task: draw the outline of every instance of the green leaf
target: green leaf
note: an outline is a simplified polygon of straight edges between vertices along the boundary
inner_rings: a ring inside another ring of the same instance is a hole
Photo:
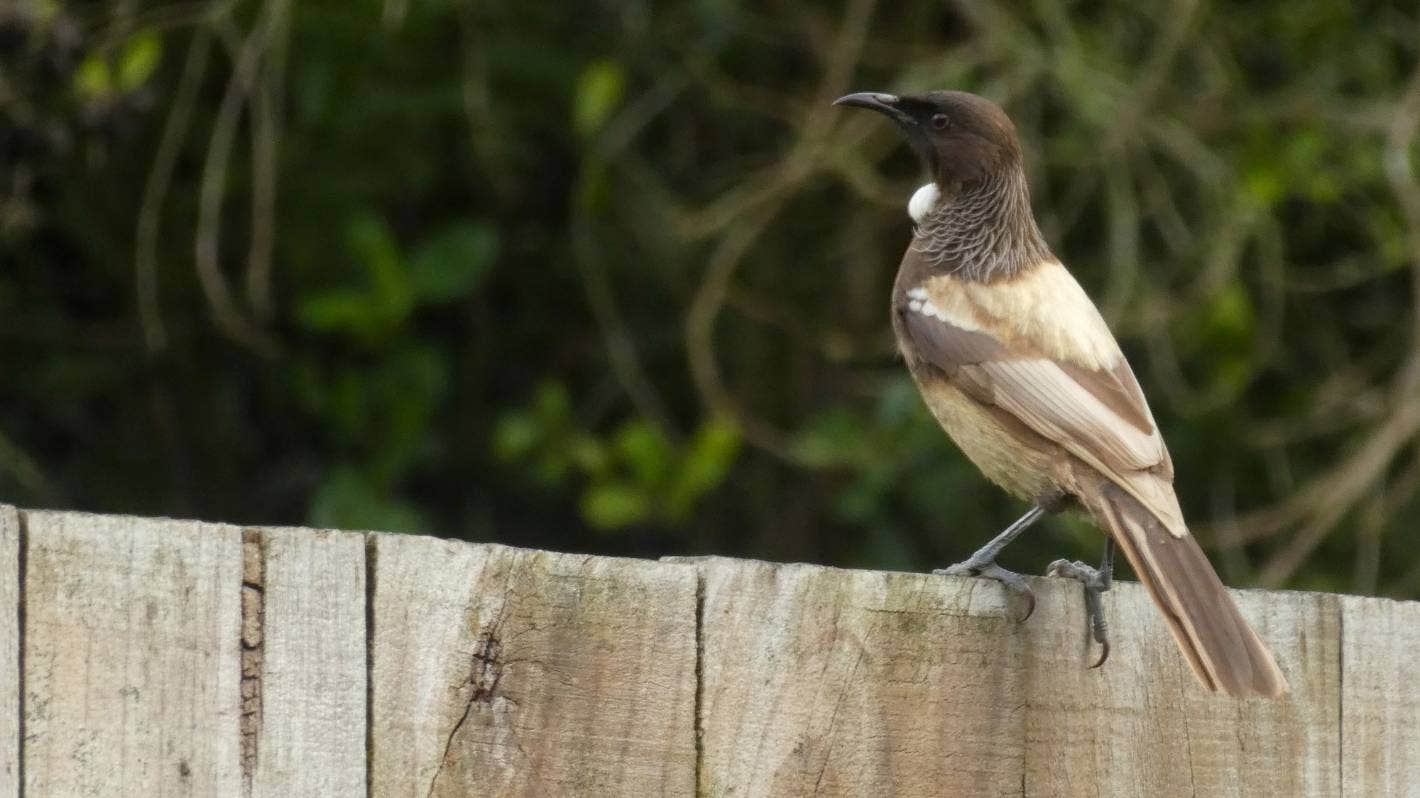
[[[496,258],[498,247],[497,230],[485,223],[461,223],[445,229],[420,244],[410,258],[410,279],[414,293],[418,300],[428,303],[452,302],[467,297],[477,286]]]
[[[1208,309],[1208,332],[1211,338],[1220,342],[1240,342],[1249,340],[1253,334],[1255,326],[1255,313],[1252,301],[1245,287],[1239,282],[1230,283],[1215,296]]]
[[[1282,198],[1286,188],[1283,176],[1271,162],[1257,164],[1243,174],[1241,182],[1244,194],[1251,203],[1263,207],[1269,207]]]
[[[89,100],[101,98],[113,92],[113,83],[110,68],[105,58],[98,54],[91,54],[81,61],[74,74],[74,88],[80,95]]]
[[[435,413],[447,391],[450,367],[447,355],[435,347],[421,344],[406,344],[378,363],[368,378],[369,389],[376,398],[377,406],[374,434],[369,442],[373,450],[365,466],[366,473],[372,478],[387,483],[394,483],[429,450]]]
[[[640,418],[627,421],[617,432],[614,444],[615,450],[638,484],[645,486],[653,486],[663,482],[672,457],[671,447],[663,433],[652,423]]]
[[[795,456],[812,466],[821,467],[845,466],[862,461],[870,448],[866,444],[866,433],[863,420],[847,407],[832,407],[817,414],[795,435],[792,444]]]
[[[341,332],[361,335],[370,333],[372,323],[379,315],[379,311],[373,307],[370,299],[364,292],[347,288],[336,288],[299,300],[296,313],[298,322],[308,329],[318,332]]]
[[[612,183],[606,161],[592,157],[585,162],[577,181],[575,193],[577,206],[585,211],[593,213],[602,210],[611,194]]]
[[[741,437],[737,426],[724,419],[713,419],[702,424],[687,445],[674,481],[666,497],[667,512],[674,518],[679,519],[687,515],[701,496],[720,485],[729,471],[741,447]]]
[[[526,410],[518,409],[503,414],[495,425],[492,436],[492,449],[495,457],[502,462],[509,463],[524,459],[538,446],[542,439],[542,431],[536,416]]]
[[[396,327],[407,318],[413,306],[413,290],[403,256],[391,230],[382,218],[368,214],[362,214],[349,221],[346,232],[347,250],[364,268],[370,280],[371,298],[385,320]]]
[[[571,416],[571,402],[565,385],[558,381],[550,380],[540,384],[534,396],[533,405],[534,411],[545,426],[559,426],[569,421]]]
[[[650,496],[643,488],[628,483],[611,482],[593,485],[584,492],[580,504],[581,513],[589,525],[602,530],[618,529],[648,519],[652,506]]]
[[[160,62],[162,53],[162,40],[155,31],[142,31],[129,38],[118,57],[116,75],[116,86],[121,91],[128,92],[142,86],[152,75]]]
[[[610,456],[605,445],[593,435],[586,433],[579,433],[572,436],[568,446],[568,454],[571,461],[585,474],[590,477],[596,478],[604,476],[610,468]]]
[[[625,72],[621,65],[609,59],[601,59],[589,63],[582,71],[578,79],[573,111],[573,128],[584,140],[597,133],[620,104],[625,91]]]

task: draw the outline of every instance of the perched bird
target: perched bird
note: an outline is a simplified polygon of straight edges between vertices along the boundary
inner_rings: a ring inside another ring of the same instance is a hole
[[[1109,588],[1116,542],[1162,613],[1184,656],[1203,685],[1236,696],[1279,696],[1289,688],[1267,647],[1244,620],[1186,525],[1173,487],[1174,467],[1141,388],[1102,316],[1074,278],[1051,252],[1033,216],[1018,137],[1008,116],[990,100],[965,92],[939,91],[914,96],[867,92],[843,96],[834,104],[872,109],[896,122],[932,178],[911,197],[908,210],[917,228],[898,270],[892,296],[892,324],[901,352],[931,413],[966,455],[991,481],[1035,506],[966,561],[939,572],[992,577],[1029,596],[1023,578],[995,564],[999,550],[1045,514],[1069,508],[1084,509],[1108,534],[1101,568],[1061,560],[1051,564],[1050,573],[1079,579],[1084,585],[1094,635],[1108,655],[1099,593]]]

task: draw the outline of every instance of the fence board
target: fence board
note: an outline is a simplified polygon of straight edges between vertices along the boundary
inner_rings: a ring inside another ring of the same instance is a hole
[[[1089,671],[1080,589],[1065,581],[1035,579],[1036,615],[1018,623],[1024,605],[990,581],[706,558],[663,563],[551,553],[406,536],[295,529],[268,530],[186,522],[15,510],[0,505],[0,795],[661,796],[877,795],[1420,795],[1420,603],[1283,592],[1235,592],[1241,608],[1276,652],[1294,690],[1284,699],[1241,701],[1206,693],[1196,684],[1142,588],[1122,582],[1105,597],[1115,648],[1105,668]]]
[[[1343,678],[1340,685],[1342,720],[1342,770],[1345,796],[1420,796],[1420,603],[1353,597],[1341,597]]]
[[[261,715],[252,783],[253,796],[351,796],[363,794],[366,786],[366,743],[365,548],[363,538],[358,534],[304,529],[259,530],[263,584],[260,690]]]
[[[1076,795],[1087,786],[1098,795],[1196,795],[1223,796],[1336,795],[1339,791],[1339,733],[1335,694],[1339,659],[1339,611],[1335,597],[1321,594],[1232,591],[1239,607],[1283,663],[1293,691],[1281,700],[1239,700],[1203,691],[1177,652],[1164,624],[1139,583],[1118,583],[1104,598],[1114,649],[1104,667],[1090,670],[1098,649],[1085,650],[1083,598],[1077,584],[1052,580],[1034,581],[1041,607],[1030,623],[1026,795]]]
[[[1019,793],[1022,772],[1025,674],[1021,666],[1023,637],[1014,619],[1024,608],[1007,604],[1000,587],[983,581],[715,559],[700,562],[704,595],[702,634],[701,794],[710,796],[827,795],[961,795]]]
[[[167,795],[240,795],[238,630],[240,621],[241,533],[231,526],[67,513],[27,512],[24,651],[25,794],[34,796]]]
[[[20,687],[19,572],[18,550],[20,538],[20,520],[18,512],[14,508],[0,505],[0,797],[11,798],[20,794],[20,764],[19,691]],[[16,711],[4,712],[8,707],[13,707]]]
[[[695,576],[692,570],[652,562],[556,554],[404,536],[375,535],[372,793],[380,796],[545,795],[692,795],[695,763]]]

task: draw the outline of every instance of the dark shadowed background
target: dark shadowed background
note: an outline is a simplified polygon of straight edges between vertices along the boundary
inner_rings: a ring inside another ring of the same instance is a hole
[[[1100,305],[1135,365],[1174,454],[1184,507],[1226,581],[1417,597],[1420,593],[1420,189],[1415,162],[1420,118],[1420,14],[1410,3],[970,2],[442,2],[427,0],[165,2],[17,0],[0,8],[0,500],[29,506],[417,532],[562,550],[643,555],[708,553],[916,570],[956,561],[1023,510],[978,476],[930,421],[890,343],[886,293],[911,231],[904,204],[922,176],[888,123],[828,105],[849,90],[968,89],[996,98],[1016,120],[1027,148],[1036,209],[1048,238]],[[1096,558],[1100,535],[1081,520],[1056,519],[1006,554],[1006,565],[1037,572],[1057,556]]]

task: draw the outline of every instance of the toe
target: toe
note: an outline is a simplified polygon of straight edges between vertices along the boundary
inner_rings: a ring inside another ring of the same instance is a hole
[[[1101,641],[1101,652],[1097,661],[1093,664],[1089,666],[1089,669],[1096,669],[1103,665],[1110,655],[1110,645],[1107,639]]]

